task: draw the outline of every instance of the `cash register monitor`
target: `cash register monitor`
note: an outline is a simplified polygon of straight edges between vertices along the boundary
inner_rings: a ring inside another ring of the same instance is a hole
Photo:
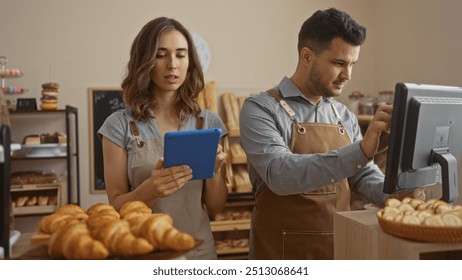
[[[458,198],[458,163],[462,158],[462,88],[458,87],[403,83],[396,84],[389,140],[384,187],[383,192],[389,194],[413,189],[418,187],[438,184],[442,184],[442,200],[452,203]]]

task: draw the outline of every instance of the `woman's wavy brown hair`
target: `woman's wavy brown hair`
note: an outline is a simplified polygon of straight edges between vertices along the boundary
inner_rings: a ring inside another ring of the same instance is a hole
[[[136,119],[146,122],[151,116],[150,110],[156,107],[156,101],[152,93],[154,84],[151,80],[151,76],[156,59],[160,37],[167,31],[176,30],[185,36],[188,43],[188,50],[189,64],[186,77],[184,83],[178,88],[175,104],[179,118],[183,120],[190,115],[197,115],[201,112],[197,99],[198,94],[205,87],[204,76],[191,34],[181,23],[174,19],[163,17],[159,17],[148,22],[141,30],[133,42],[130,53],[130,59],[127,65],[127,73],[122,83],[123,95],[124,101],[132,111]]]

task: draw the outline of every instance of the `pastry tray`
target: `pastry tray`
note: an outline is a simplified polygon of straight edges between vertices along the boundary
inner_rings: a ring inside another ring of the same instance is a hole
[[[31,237],[31,246],[29,250],[15,259],[22,260],[49,260],[48,252],[48,245],[47,245],[50,235],[45,233],[35,232]],[[125,257],[111,256],[107,259],[117,260],[115,259],[124,260],[164,260],[181,259],[189,250],[176,251],[172,250],[165,250],[161,251],[157,250],[147,254],[129,257]],[[197,240],[193,249],[197,247],[204,242],[201,240]]]
[[[65,148],[67,147],[67,144],[49,143],[51,144],[23,144],[21,150],[16,151],[14,154],[15,157],[25,157],[29,158],[40,157],[55,157],[66,156]]]
[[[418,225],[413,225],[387,220],[383,218],[378,216],[378,221],[382,229],[386,232],[390,234],[395,236],[412,240],[431,242],[452,243],[457,243],[462,242],[462,227],[441,227]]]

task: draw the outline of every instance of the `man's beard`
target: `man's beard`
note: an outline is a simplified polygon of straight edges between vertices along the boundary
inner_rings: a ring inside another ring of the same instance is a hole
[[[330,90],[329,89],[323,82],[322,79],[322,75],[316,63],[314,63],[311,69],[309,78],[317,94],[317,95],[325,97],[334,97],[338,96],[341,92],[334,92]]]

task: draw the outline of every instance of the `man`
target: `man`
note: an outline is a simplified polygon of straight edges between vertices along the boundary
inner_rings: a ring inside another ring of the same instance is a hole
[[[241,144],[247,155],[249,174],[256,197],[256,203],[252,214],[250,259],[333,259],[333,211],[349,211],[350,188],[370,202],[382,205],[388,197],[382,193],[384,175],[372,161],[382,132],[387,132],[393,106],[385,105],[378,109],[363,138],[355,115],[349,111],[346,106],[332,99],[340,94],[347,81],[351,79],[353,65],[358,61],[361,46],[366,36],[366,29],[344,12],[333,8],[316,12],[304,22],[299,33],[298,49],[299,59],[295,72],[290,78],[284,77],[278,86],[268,91],[247,99],[240,113],[240,134]]]

